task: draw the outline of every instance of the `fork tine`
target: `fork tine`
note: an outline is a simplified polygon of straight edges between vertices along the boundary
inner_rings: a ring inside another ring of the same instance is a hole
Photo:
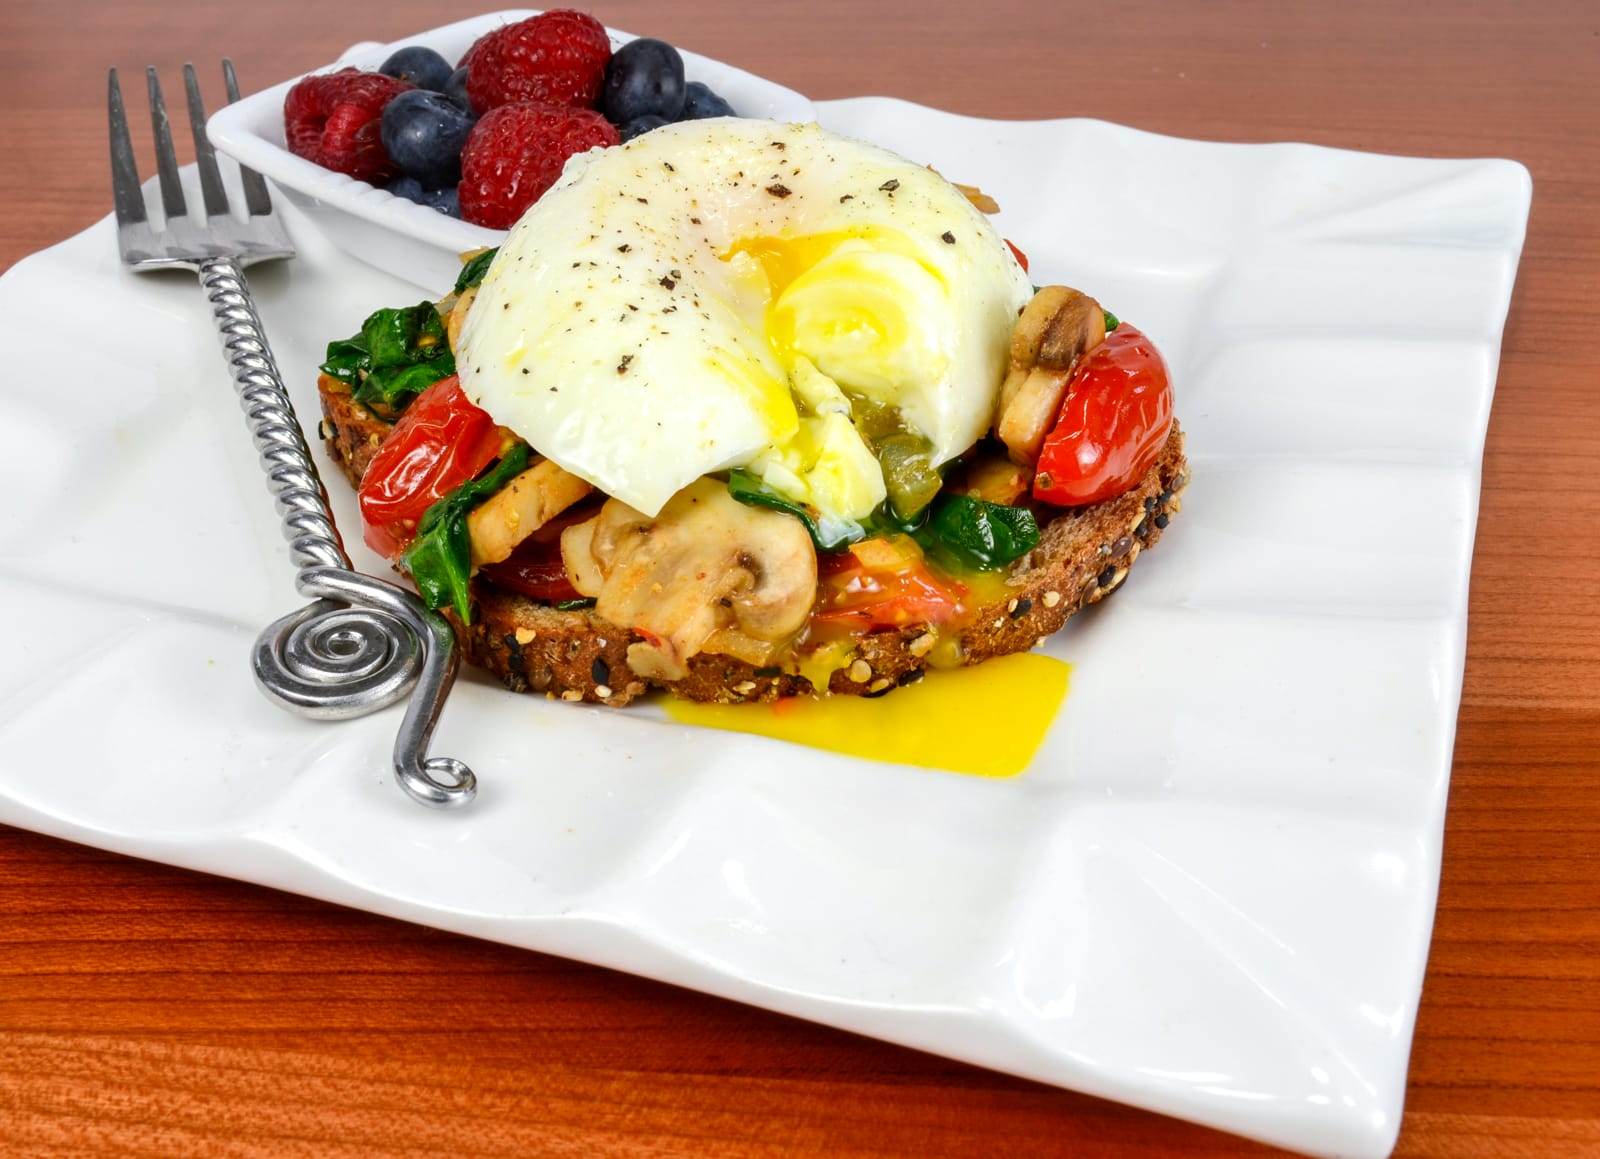
[[[108,77],[108,111],[111,165],[115,212],[119,225],[124,226],[141,223],[146,220],[146,210],[122,97],[117,70],[112,67]]]
[[[196,73],[192,63],[186,62],[183,68],[189,115],[206,216],[219,216],[228,214],[227,198],[218,168],[214,150],[206,134],[206,115]]]
[[[156,69],[152,66],[146,68],[148,93],[153,131],[155,138],[159,182],[164,211],[168,219],[186,215],[186,205],[179,174],[169,121]]]
[[[241,164],[240,171],[248,213],[252,217],[272,214],[272,205],[269,191],[264,179],[255,171]],[[240,93],[234,66],[230,58],[223,58],[222,65],[228,102],[233,103],[240,99]]]

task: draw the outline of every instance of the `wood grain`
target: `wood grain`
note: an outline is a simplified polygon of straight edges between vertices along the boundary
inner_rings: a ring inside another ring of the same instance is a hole
[[[1515,156],[1534,172],[1534,206],[1488,440],[1472,591],[1469,650],[1435,938],[1415,1045],[1400,1154],[1432,1157],[1600,1155],[1600,464],[1600,11],[1591,3],[1185,2],[928,4],[925,0],[768,5],[615,0],[598,15],[736,61],[820,98],[884,92],[983,116],[1094,115],[1168,133],[1228,140],[1298,139],[1400,153]],[[643,981],[0,829],[0,1141],[14,1152],[259,1155],[277,1152],[633,1155],[958,1154],[1240,1155],[1264,1150],[1199,1128]],[[409,33],[455,15],[415,0],[372,4],[6,1],[0,14],[0,264],[87,226],[106,211],[103,69],[234,56],[248,87],[260,87],[330,58],[348,43]],[[440,998],[415,1000],[424,980]]]

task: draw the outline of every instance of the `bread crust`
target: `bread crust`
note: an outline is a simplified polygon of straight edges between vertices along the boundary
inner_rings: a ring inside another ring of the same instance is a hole
[[[318,379],[318,390],[323,417],[317,430],[328,451],[353,488],[358,488],[365,470],[393,425],[354,400],[348,385],[323,373]]]
[[[656,685],[690,700],[728,703],[770,700],[814,691],[811,679],[793,672],[759,668],[730,657],[702,654],[692,657],[684,680],[649,683],[628,669],[626,649],[638,636],[585,610],[562,611],[497,588],[481,579],[473,580],[471,624],[465,625],[447,612],[468,661],[493,673],[509,690],[621,707]],[[1175,423],[1157,461],[1133,489],[1113,499],[1083,508],[1065,510],[1043,526],[1039,545],[1011,567],[1004,580],[1004,594],[982,607],[954,643],[940,643],[939,663],[969,665],[1037,646],[1080,610],[1118,591],[1138,557],[1158,541],[1178,510],[1189,475],[1181,428]],[[830,652],[828,690],[835,694],[878,696],[922,678],[929,666],[934,638],[924,626],[865,634],[852,650]],[[318,381],[325,418],[321,432],[331,454],[354,486],[389,425],[355,402],[335,379]]]

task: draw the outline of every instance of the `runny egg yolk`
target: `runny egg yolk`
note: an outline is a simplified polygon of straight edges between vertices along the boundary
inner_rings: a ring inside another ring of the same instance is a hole
[[[772,445],[750,468],[778,491],[842,519],[868,517],[886,495],[880,467],[851,422],[847,392],[896,407],[906,392],[941,380],[950,366],[940,323],[949,313],[948,289],[939,272],[920,258],[913,243],[900,232],[875,226],[795,237],[761,236],[740,240],[721,256],[746,283],[759,283],[765,303],[760,322],[767,343],[785,374],[803,416],[792,424],[768,407]]]
[[[987,777],[1010,777],[1024,772],[1033,761],[1069,690],[1071,666],[1040,653],[1019,653],[992,659],[977,667],[930,672],[926,678],[878,700],[854,696],[798,697],[766,704],[706,704],[669,697],[663,703],[668,716],[680,723],[746,733],[880,761]]]

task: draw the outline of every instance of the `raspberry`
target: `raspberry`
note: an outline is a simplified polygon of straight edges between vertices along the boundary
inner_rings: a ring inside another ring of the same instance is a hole
[[[383,108],[394,96],[413,87],[407,82],[385,75],[346,68],[335,73],[307,76],[289,90],[284,103],[285,135],[290,150],[296,155],[359,180],[380,184],[397,172],[381,141],[380,120]]]
[[[603,25],[590,15],[573,10],[558,8],[490,32],[469,49],[467,88],[474,109],[481,113],[511,102],[529,101],[578,107],[593,107],[599,95],[612,48]]]
[[[595,147],[619,144],[617,129],[595,111],[524,102],[499,106],[482,116],[463,147],[459,199],[463,218],[468,221],[493,228],[508,228],[557,180],[568,157]]]

